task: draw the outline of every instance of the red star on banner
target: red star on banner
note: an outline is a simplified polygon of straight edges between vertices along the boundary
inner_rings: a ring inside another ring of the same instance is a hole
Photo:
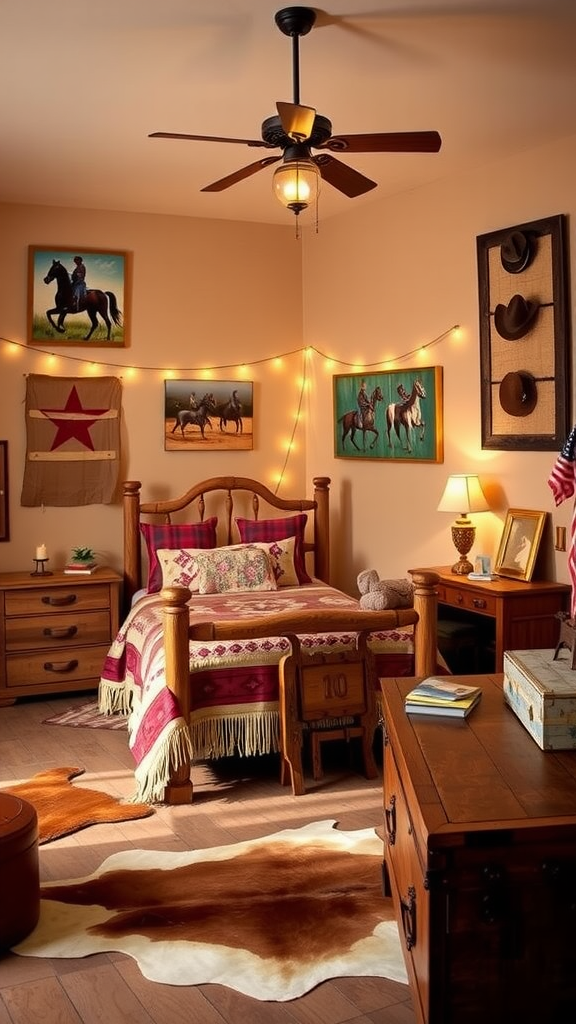
[[[100,416],[109,411],[108,409],[89,409],[83,408],[75,386],[73,386],[65,405],[64,409],[43,409],[39,410],[57,427],[57,432],[50,449],[52,451],[61,446],[68,440],[75,439],[87,448],[94,451],[94,446],[89,431]]]

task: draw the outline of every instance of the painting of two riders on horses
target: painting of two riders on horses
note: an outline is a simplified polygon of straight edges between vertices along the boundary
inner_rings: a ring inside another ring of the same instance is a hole
[[[42,246],[30,246],[28,282],[28,342],[62,345],[87,345],[103,347],[126,347],[129,341],[127,305],[128,301],[129,253],[117,251],[100,251],[79,247],[73,250]]]
[[[333,379],[334,417],[334,452],[336,457],[435,463],[443,461],[443,418],[442,367],[417,367],[397,370],[335,375]]]

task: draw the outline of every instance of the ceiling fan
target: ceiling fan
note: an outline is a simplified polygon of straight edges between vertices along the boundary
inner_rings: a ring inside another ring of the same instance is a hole
[[[202,188],[203,192],[220,192],[280,160],[282,164],[274,173],[274,187],[279,200],[297,215],[310,204],[311,199],[318,194],[320,177],[348,197],[357,197],[376,187],[377,183],[329,154],[332,153],[438,152],[441,146],[440,134],[435,131],[403,132],[345,135],[332,135],[331,121],[311,107],[300,104],[299,57],[299,38],[309,33],[316,21],[316,10],[305,7],[288,7],[276,12],[275,21],[281,32],[292,39],[293,88],[293,102],[277,102],[277,115],[266,118],[261,127],[261,140],[255,140],[163,132],[150,133],[149,137],[242,144],[250,147],[282,150],[281,155],[264,157]]]

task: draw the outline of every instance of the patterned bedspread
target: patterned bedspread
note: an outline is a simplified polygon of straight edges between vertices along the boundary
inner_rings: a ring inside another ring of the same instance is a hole
[[[161,610],[162,604],[158,594],[141,597],[125,620],[107,655],[100,684],[100,708],[107,713],[129,713],[129,743],[136,763],[137,801],[161,800],[171,769],[195,758],[216,758],[239,752],[244,755],[278,751],[278,662],[291,648],[284,637],[190,643],[191,716],[188,730],[176,699],[166,684]],[[190,623],[247,617],[284,611],[358,606],[358,601],[315,580],[309,585],[283,588],[263,594],[252,592],[203,596],[193,594],[189,603]],[[413,671],[413,645],[411,628],[374,633],[370,640],[380,675],[408,675]],[[303,650],[330,652],[354,647],[356,637],[353,633],[311,634],[300,637]]]

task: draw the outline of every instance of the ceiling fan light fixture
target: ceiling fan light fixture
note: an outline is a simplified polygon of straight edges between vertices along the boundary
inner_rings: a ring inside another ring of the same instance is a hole
[[[288,159],[277,167],[273,176],[273,187],[275,195],[283,206],[292,211],[297,216],[311,205],[315,205],[320,191],[321,177],[320,172],[315,162],[310,158]]]

